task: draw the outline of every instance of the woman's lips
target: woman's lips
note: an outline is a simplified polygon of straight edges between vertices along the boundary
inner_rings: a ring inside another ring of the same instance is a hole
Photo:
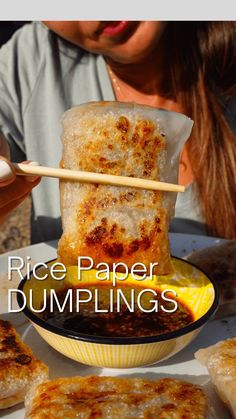
[[[109,36],[114,36],[119,35],[124,31],[126,30],[129,24],[129,22],[127,21],[115,21],[111,22],[107,22],[104,27],[102,33]]]

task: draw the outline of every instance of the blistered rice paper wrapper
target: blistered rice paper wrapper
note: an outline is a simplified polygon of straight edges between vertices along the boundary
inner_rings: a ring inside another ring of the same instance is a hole
[[[174,213],[176,194],[171,192],[148,191],[140,189],[74,182],[62,181],[60,186],[61,190],[61,206],[63,231],[58,250],[59,257],[65,265],[77,264],[78,256],[91,256],[96,266],[100,261],[110,265],[123,261],[129,268],[135,263],[142,263],[148,268],[151,263],[159,263],[154,272],[162,275],[171,271],[168,236],[169,222]],[[62,117],[63,128],[62,139],[63,146],[62,167],[69,169],[135,177],[177,183],[179,153],[190,134],[193,122],[184,115],[139,105],[115,102],[93,102],[69,109]]]

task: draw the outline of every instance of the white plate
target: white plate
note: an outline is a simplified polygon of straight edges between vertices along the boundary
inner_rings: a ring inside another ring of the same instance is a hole
[[[15,287],[19,279],[14,278],[12,282],[7,280],[7,262],[8,256],[20,256],[24,258],[30,256],[34,263],[46,261],[53,259],[56,255],[56,242],[38,244],[0,256],[0,278],[1,290],[0,309],[1,317],[12,322],[25,341],[33,350],[36,356],[43,360],[50,367],[50,377],[85,375],[91,375],[132,376],[146,377],[151,379],[163,377],[174,377],[202,385],[207,393],[211,404],[214,408],[211,417],[222,419],[231,419],[225,408],[216,395],[209,381],[209,376],[207,370],[194,359],[194,352],[200,348],[208,346],[215,343],[220,340],[236,336],[236,324],[235,317],[233,317],[208,323],[198,337],[189,346],[173,357],[161,363],[147,367],[131,369],[104,369],[86,366],[72,361],[61,355],[46,344],[26,319],[22,313],[7,313],[7,305],[6,298],[1,298],[7,295],[7,289]],[[172,233],[170,236],[172,254],[177,256],[182,257],[193,251],[215,244],[220,244],[223,240],[210,237]],[[0,417],[11,419],[23,419],[24,415],[24,409],[22,404],[10,409],[0,412]]]

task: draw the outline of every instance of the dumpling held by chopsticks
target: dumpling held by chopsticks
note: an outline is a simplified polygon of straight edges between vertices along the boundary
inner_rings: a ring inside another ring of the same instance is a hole
[[[152,263],[159,263],[153,272],[164,275],[171,271],[168,236],[169,221],[174,212],[176,193],[144,190],[134,188],[61,181],[61,203],[63,231],[58,250],[60,260],[66,265],[77,264],[78,256],[90,256],[96,264],[103,262],[111,266],[113,262],[124,262],[129,268],[135,263],[142,263],[147,267]],[[155,109],[151,107],[113,102],[95,102],[72,108],[63,115],[63,132],[62,136],[63,148],[62,166],[68,169],[142,178],[177,183],[179,151],[191,132],[192,121],[183,115]]]

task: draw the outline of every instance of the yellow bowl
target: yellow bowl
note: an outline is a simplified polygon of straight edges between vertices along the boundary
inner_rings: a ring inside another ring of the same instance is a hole
[[[216,310],[218,302],[218,295],[214,283],[201,270],[184,260],[172,257],[173,274],[165,276],[154,276],[152,281],[144,280],[144,288],[156,288],[160,290],[171,289],[176,291],[179,300],[186,304],[192,311],[194,318],[192,323],[178,330],[156,336],[120,338],[116,337],[101,337],[82,334],[60,328],[48,323],[33,312],[29,305],[29,295],[32,294],[32,302],[34,309],[41,309],[44,289],[48,293],[50,289],[55,289],[56,293],[67,285],[74,286],[77,280],[77,267],[73,266],[68,268],[65,280],[61,281],[53,279],[50,275],[44,280],[37,280],[32,274],[29,281],[26,277],[18,286],[26,297],[27,304],[23,311],[30,320],[37,331],[46,342],[62,354],[76,361],[93,366],[113,368],[130,368],[152,364],[172,356],[188,345],[197,335],[203,326]],[[95,279],[95,270],[83,271],[82,284],[91,284],[98,283]],[[22,293],[17,293],[18,303],[22,308],[24,302]],[[37,275],[41,276],[49,270],[41,269],[37,271]],[[130,285],[137,283],[130,275],[127,280]],[[49,268],[54,261],[47,263]]]

